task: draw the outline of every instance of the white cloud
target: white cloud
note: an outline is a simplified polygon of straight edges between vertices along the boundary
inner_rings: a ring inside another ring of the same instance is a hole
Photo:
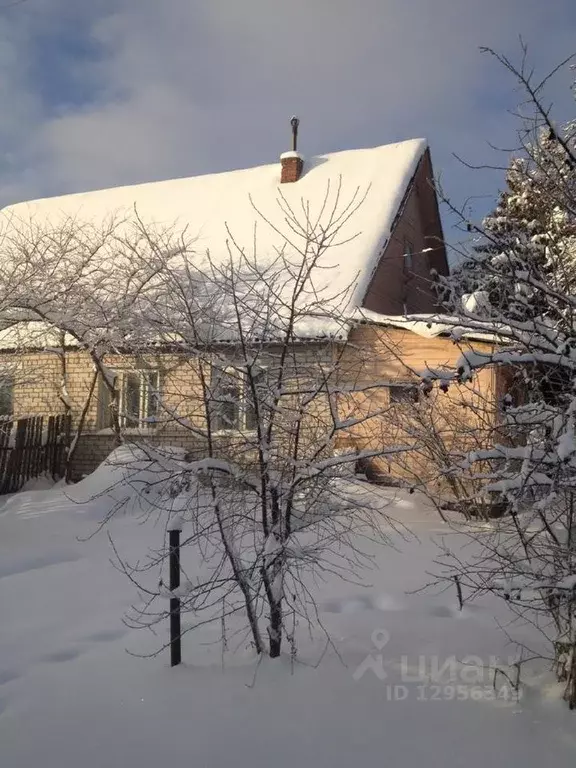
[[[568,49],[570,34],[569,25],[561,25],[564,0],[543,4],[535,0],[433,0],[292,0],[288,3],[275,0],[212,0],[206,3],[187,0],[96,0],[86,11],[91,36],[102,48],[101,60],[82,64],[87,83],[99,85],[91,102],[56,116],[42,117],[34,84],[24,77],[28,41],[70,8],[69,0],[38,0],[38,5],[29,4],[20,20],[13,11],[6,37],[18,31],[20,48],[8,44],[0,50],[0,95],[15,108],[0,120],[0,151],[12,152],[14,161],[0,185],[2,199],[77,190],[274,161],[288,141],[290,115],[297,111],[302,119],[302,149],[309,154],[425,134],[431,139],[437,167],[444,165],[455,175],[449,160],[450,149],[468,153],[486,137],[500,140],[510,128],[504,117],[510,91],[497,68],[478,54],[477,45],[487,44],[515,52],[517,33],[522,32],[549,64]]]

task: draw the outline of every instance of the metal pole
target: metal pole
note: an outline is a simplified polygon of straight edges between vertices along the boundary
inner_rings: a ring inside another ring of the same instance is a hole
[[[170,649],[171,667],[175,666],[181,663],[181,602],[179,598],[175,597],[170,597]],[[169,530],[169,563],[170,591],[172,592],[180,586],[180,530]]]
[[[292,134],[292,151],[297,151],[297,145],[298,131],[299,121],[298,117],[294,116],[291,118]]]
[[[458,599],[459,605],[459,610],[462,611],[463,607],[463,596],[461,584],[460,580],[458,575],[454,575],[453,578],[455,582],[457,590]]]

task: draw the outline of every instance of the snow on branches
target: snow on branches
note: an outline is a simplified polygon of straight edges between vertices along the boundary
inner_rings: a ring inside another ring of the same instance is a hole
[[[490,52],[512,73],[521,86],[532,109],[519,128],[520,152],[511,160],[506,175],[506,186],[493,213],[486,217],[482,226],[468,226],[478,234],[460,267],[444,283],[446,308],[464,325],[481,321],[493,324],[499,335],[490,352],[463,352],[453,379],[468,380],[485,370],[501,371],[499,428],[493,432],[492,444],[453,459],[452,470],[462,482],[481,479],[484,494],[495,494],[505,501],[508,514],[489,528],[472,534],[481,544],[480,552],[464,564],[445,551],[445,562],[472,593],[490,591],[501,596],[525,620],[535,623],[550,641],[559,677],[566,681],[566,697],[571,707],[576,706],[576,595],[573,588],[576,563],[576,445],[574,427],[576,399],[576,121],[570,121],[558,127],[543,104],[542,89],[548,78],[539,83],[526,65],[525,50],[521,67],[516,67],[506,57]]]

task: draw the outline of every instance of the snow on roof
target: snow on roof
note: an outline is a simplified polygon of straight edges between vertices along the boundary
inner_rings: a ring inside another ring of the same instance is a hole
[[[385,315],[371,310],[362,308],[355,311],[354,318],[358,321],[378,324],[389,327],[394,327],[408,330],[424,338],[432,338],[442,335],[449,335],[456,340],[462,338],[472,339],[480,341],[495,342],[503,340],[498,336],[498,329],[491,323],[475,323],[475,327],[468,327],[463,325],[460,319],[446,315],[438,314],[414,314],[402,316]]]
[[[61,331],[54,325],[44,321],[21,321],[0,330],[0,351],[28,350],[54,350],[63,348],[78,348],[82,345],[76,338],[67,332],[62,335]],[[303,316],[298,318],[295,324],[293,336],[295,341],[342,341],[346,339],[351,325],[348,321],[326,316],[319,317],[309,316]],[[177,345],[183,340],[177,333],[153,336],[150,340],[151,345],[159,347]],[[220,335],[214,339],[214,344],[228,344],[237,342],[237,338]]]
[[[63,344],[67,347],[72,346],[77,346],[77,341],[66,332],[63,337],[61,332],[54,326],[42,321],[22,321],[0,330],[0,350],[8,350],[28,348],[39,349],[52,349],[61,348]]]
[[[364,308],[360,308],[351,313],[347,320],[327,317],[302,316],[298,319],[294,332],[295,339],[306,340],[316,340],[329,339],[342,341],[346,339],[350,328],[357,323],[372,323],[383,326],[404,329],[425,338],[432,338],[442,335],[449,335],[455,339],[466,338],[472,340],[492,342],[501,340],[495,330],[490,330],[486,322],[486,330],[464,327],[457,318],[436,314],[418,314],[403,316],[384,315]],[[27,321],[15,324],[0,331],[0,350],[10,350],[27,348],[40,349],[60,348],[62,344],[62,336],[56,327],[41,321]],[[167,335],[155,339],[154,343],[163,344],[178,343],[179,337]],[[68,334],[64,335],[64,347],[78,347],[78,341]]]
[[[133,214],[135,205],[143,222],[164,227],[188,227],[187,232],[195,238],[194,249],[200,253],[210,252],[212,258],[227,257],[226,242],[230,232],[240,246],[252,249],[255,224],[258,259],[277,253],[286,240],[256,213],[250,200],[267,220],[283,232],[291,234],[278,201],[279,192],[296,213],[303,213],[302,201],[309,202],[311,219],[318,215],[321,223],[330,213],[331,205],[324,205],[328,187],[332,206],[336,201],[339,179],[342,183],[338,210],[343,209],[355,195],[366,198],[354,215],[345,221],[337,239],[341,244],[327,250],[318,266],[333,297],[354,285],[345,312],[360,307],[404,196],[427,145],[422,138],[368,149],[359,149],[318,156],[305,161],[301,178],[295,183],[280,184],[281,163],[236,171],[120,187],[20,203],[5,209],[3,215],[17,221],[50,222],[50,226],[57,226],[59,220],[74,218],[79,221],[100,222],[114,214],[122,215]]]
[[[351,327],[357,323],[372,323],[383,326],[404,329],[425,338],[432,338],[442,335],[449,335],[455,339],[466,338],[472,340],[491,342],[502,341],[495,330],[490,330],[488,322],[485,329],[464,327],[457,318],[436,314],[418,314],[403,316],[386,315],[361,308],[350,314],[347,320],[327,317],[299,317],[294,332],[295,339],[305,340],[320,340],[324,339],[345,340]],[[62,336],[56,327],[41,321],[25,321],[0,330],[0,351],[28,348],[33,349],[53,349],[62,347]],[[178,343],[178,337],[169,335],[156,338],[154,343]],[[66,333],[64,337],[64,347],[78,347],[78,340]]]

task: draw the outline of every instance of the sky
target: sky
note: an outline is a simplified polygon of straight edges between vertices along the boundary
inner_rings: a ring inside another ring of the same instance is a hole
[[[460,206],[470,197],[474,210],[487,210],[503,181],[503,173],[469,170],[454,158],[454,153],[475,164],[504,162],[488,145],[515,146],[515,120],[508,112],[520,100],[513,81],[479,46],[490,46],[518,60],[520,34],[529,45],[531,62],[542,73],[576,50],[576,3],[572,0],[287,0],[25,0],[0,0],[0,205],[38,197],[271,163],[290,146],[290,116],[301,117],[299,147],[306,156],[424,136],[430,141],[434,167],[450,197]],[[570,111],[568,70],[551,82],[550,96],[563,117]]]

